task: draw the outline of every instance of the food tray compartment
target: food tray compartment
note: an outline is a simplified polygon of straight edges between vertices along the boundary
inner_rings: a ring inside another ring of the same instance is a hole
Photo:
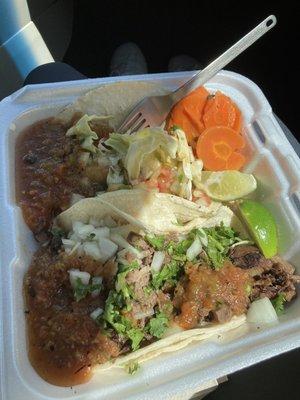
[[[21,130],[38,120],[52,115],[83,93],[97,86],[117,81],[133,80],[157,82],[171,89],[176,87],[192,76],[192,72],[95,79],[51,84],[34,85],[23,88],[0,103],[0,168],[1,178],[0,187],[1,215],[0,234],[1,266],[0,319],[1,373],[2,400],[69,399],[134,399],[186,399],[199,390],[202,384],[281,353],[300,346],[300,299],[296,299],[288,308],[277,325],[258,330],[250,330],[245,326],[238,329],[228,338],[216,338],[212,341],[192,344],[186,348],[175,353],[166,354],[145,363],[136,375],[130,376],[121,370],[105,371],[95,374],[89,383],[71,388],[62,388],[51,385],[40,378],[32,368],[27,357],[24,309],[22,290],[23,278],[36,245],[31,233],[24,223],[21,212],[15,201],[14,172],[14,153],[15,141]],[[244,171],[255,174],[258,179],[258,188],[253,196],[268,206],[274,214],[278,225],[280,245],[280,253],[300,270],[300,161],[273,115],[270,105],[258,87],[245,77],[231,72],[222,71],[205,86],[212,91],[220,90],[227,94],[238,104],[244,116],[244,132],[248,143],[245,151],[249,161]]]

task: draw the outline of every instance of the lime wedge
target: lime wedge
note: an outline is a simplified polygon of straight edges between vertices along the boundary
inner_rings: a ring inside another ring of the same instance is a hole
[[[244,173],[237,171],[233,171],[229,170],[227,171],[214,172],[208,171],[203,171],[201,174],[201,189],[205,191],[205,193],[213,199],[221,201],[226,201],[235,200],[243,197],[247,195],[255,190],[257,186],[256,180],[253,175]]]
[[[244,200],[239,206],[240,211],[243,219],[245,221],[249,231],[258,246],[266,258],[270,258],[277,254],[278,242],[276,224],[275,220],[273,216],[267,208],[261,204],[255,201],[249,200]]]

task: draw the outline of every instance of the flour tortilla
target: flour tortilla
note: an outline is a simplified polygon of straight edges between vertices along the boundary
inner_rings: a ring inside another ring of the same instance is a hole
[[[113,367],[122,368],[129,363],[133,363],[135,362],[142,363],[160,355],[166,353],[177,351],[187,346],[193,342],[197,342],[214,337],[215,335],[227,336],[234,330],[245,324],[246,320],[245,314],[237,317],[233,317],[229,322],[222,324],[215,324],[205,327],[196,328],[188,330],[182,330],[177,333],[172,333],[172,328],[166,333],[165,337],[155,342],[127,355],[119,357],[114,360],[98,366],[94,368],[94,372],[109,369]]]
[[[84,115],[84,114],[111,117],[104,121],[111,130],[117,130],[120,125],[126,116],[137,103],[147,96],[158,95],[163,95],[169,93],[166,89],[157,84],[149,82],[129,81],[124,81],[110,84],[106,84],[92,90],[81,96],[72,104],[66,107],[57,117],[58,120],[66,124],[69,124],[75,114]]]
[[[146,232],[157,234],[188,233],[192,228],[214,227],[222,223],[226,226],[230,226],[233,216],[233,212],[227,207],[219,203],[213,203],[208,207],[200,206],[192,202],[174,195],[149,191],[141,189],[133,189],[131,190],[120,190],[112,192],[108,192],[96,197],[84,199],[78,202],[57,217],[57,222],[65,231],[69,231],[72,227],[72,222],[77,221],[88,223],[90,218],[102,219],[106,215],[110,215],[121,224],[128,223],[136,225]]]
[[[222,224],[229,225],[233,218],[233,213],[229,208],[219,203],[213,203],[208,207],[201,206],[177,196],[140,189],[132,189],[105,193],[97,197],[84,199],[78,202],[57,217],[56,223],[66,231],[72,230],[72,222],[79,221],[87,224],[91,217],[100,220],[109,215],[121,225],[130,224],[144,232],[159,234],[186,233],[197,227],[211,227]],[[211,338],[215,335],[220,335],[237,328],[246,322],[243,314],[224,324],[215,324],[188,330],[184,330],[178,326],[169,328],[163,338],[147,346],[98,367],[94,368],[94,372],[115,367],[123,368],[127,363],[136,362],[144,362],[163,353],[176,351],[186,346],[192,342],[200,341]],[[177,225],[179,219],[181,224]]]

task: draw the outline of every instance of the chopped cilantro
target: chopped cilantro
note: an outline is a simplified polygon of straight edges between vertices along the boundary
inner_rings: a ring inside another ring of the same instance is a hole
[[[117,276],[115,285],[117,292],[122,292],[124,298],[130,298],[131,295],[132,297],[132,290],[129,286],[126,281],[126,275],[127,275],[129,271],[125,271],[125,272],[118,273]]]
[[[119,267],[119,273],[127,272],[125,273],[127,273],[136,269],[140,267],[140,266],[137,260],[135,260],[128,264],[120,264]]]
[[[179,183],[182,183],[184,178],[184,174],[182,173],[178,175],[178,179]]]
[[[137,350],[139,347],[140,343],[143,339],[144,338],[144,334],[140,329],[136,328],[131,328],[131,329],[126,332],[126,333],[128,337],[131,341],[132,342],[131,345],[133,351]]]
[[[149,333],[153,336],[159,339],[163,336],[168,326],[168,319],[166,315],[164,313],[160,312],[161,313],[156,314],[156,316],[149,321],[148,326]]]
[[[57,227],[52,227],[51,232],[53,236],[53,237],[58,238],[62,238],[64,236],[64,232],[61,228]]]
[[[138,362],[136,361],[130,361],[124,365],[124,368],[127,373],[131,375],[133,375],[139,370],[140,366]]]
[[[82,283],[82,280],[78,277],[76,280],[74,290],[74,295],[75,299],[77,302],[83,299],[84,298],[89,294],[96,290],[101,290],[102,288],[102,284],[90,284],[86,285]]]
[[[222,224],[216,227],[210,228],[205,228],[198,232],[197,229],[195,232],[199,235],[200,239],[203,239],[203,234],[206,233],[206,239],[207,243],[203,244],[209,260],[211,264],[214,269],[220,269],[223,265],[228,253],[230,246],[235,243],[240,241],[240,239],[235,231],[230,227],[226,227]]]
[[[145,238],[148,243],[156,250],[160,251],[163,250],[165,243],[165,237],[162,235],[156,235],[154,236],[146,235]]]
[[[275,298],[271,300],[273,306],[277,314],[278,315],[279,315],[283,314],[284,310],[284,304],[286,301],[285,295],[283,293],[279,293]]]
[[[179,271],[180,271],[180,263],[179,263],[175,260],[171,260],[168,264],[164,265],[160,272],[153,274],[152,280],[152,284],[155,289],[160,289],[166,282],[171,285],[174,286],[177,284]]]
[[[188,248],[190,247],[193,241],[193,238],[191,237],[188,238],[183,240],[177,243],[172,241],[169,242],[167,246],[167,251],[170,256],[173,256],[171,257],[180,261],[184,261],[187,259],[179,258],[181,257],[177,258],[175,257],[181,256],[185,256]]]
[[[126,304],[123,297],[121,293],[111,290],[105,304],[105,309],[103,315],[103,320],[107,322],[114,328],[117,333],[122,335],[126,337],[131,340],[131,345],[133,350],[138,349],[140,343],[144,337],[144,333],[140,329],[133,327],[131,321],[123,315],[121,314],[120,310],[126,310]]]

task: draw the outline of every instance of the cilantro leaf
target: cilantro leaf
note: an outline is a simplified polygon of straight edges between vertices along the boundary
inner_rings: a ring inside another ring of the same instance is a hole
[[[145,238],[148,243],[156,250],[160,251],[163,250],[165,243],[165,237],[162,235],[146,235]]]
[[[155,289],[160,289],[167,281],[171,286],[176,285],[178,276],[180,269],[180,264],[175,260],[171,260],[168,264],[164,265],[160,272],[153,274],[152,279],[152,285],[153,285]]]
[[[200,231],[195,231],[203,241],[203,232],[206,236],[206,243],[202,242],[210,263],[213,268],[218,270],[222,267],[229,251],[230,246],[240,241],[241,240],[236,233],[231,227],[227,227],[222,224],[216,227],[210,228],[204,228]]]
[[[193,237],[188,237],[188,238],[181,241],[177,243],[173,241],[170,241],[167,246],[167,250],[168,254],[174,258],[175,258],[179,256],[185,256],[188,248],[190,247],[193,241]],[[185,261],[185,259],[179,257],[180,258],[176,258],[181,261]]]
[[[283,293],[279,293],[275,298],[271,300],[273,306],[277,314],[278,315],[279,315],[283,314],[284,310],[284,304],[286,301],[285,295]]]
[[[139,370],[140,366],[138,362],[136,361],[130,361],[124,365],[124,368],[127,373],[131,375],[133,375]]]
[[[82,281],[78,276],[75,282],[74,293],[75,300],[78,302],[87,296],[89,294],[96,290],[101,290],[102,288],[102,284],[90,284],[86,285],[82,283]]]
[[[144,337],[144,334],[140,329],[136,328],[131,328],[131,329],[126,332],[126,333],[128,337],[131,341],[132,342],[131,345],[133,351],[137,350],[139,347],[140,342],[141,342]]]
[[[161,313],[156,314],[156,316],[149,321],[148,325],[149,333],[153,336],[159,339],[163,336],[168,326],[169,321],[167,317],[164,313],[160,312]]]

